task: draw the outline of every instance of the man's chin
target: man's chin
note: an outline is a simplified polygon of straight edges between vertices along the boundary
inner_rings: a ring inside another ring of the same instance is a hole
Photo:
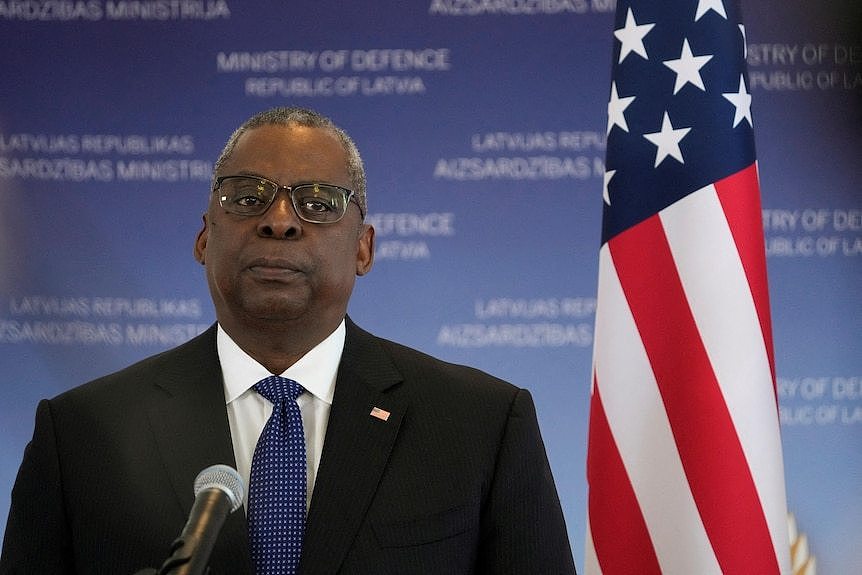
[[[276,324],[298,320],[304,316],[304,311],[293,307],[273,307],[266,309],[252,309],[247,311],[246,315],[251,319],[260,322]]]
[[[252,301],[248,301],[243,304],[244,315],[253,320],[264,322],[271,322],[276,323],[296,320],[302,318],[306,313],[308,309],[308,303],[304,300],[289,299],[281,297],[271,297],[267,298],[259,298]]]

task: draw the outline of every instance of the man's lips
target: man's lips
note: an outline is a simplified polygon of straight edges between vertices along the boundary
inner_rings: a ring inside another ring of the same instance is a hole
[[[246,266],[246,270],[256,277],[265,280],[287,280],[294,276],[302,273],[298,266],[294,263],[280,258],[258,258],[253,260]]]

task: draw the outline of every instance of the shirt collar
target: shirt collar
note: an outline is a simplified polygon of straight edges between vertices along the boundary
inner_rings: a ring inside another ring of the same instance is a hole
[[[339,364],[344,346],[346,329],[344,319],[338,327],[325,339],[312,349],[280,375],[298,382],[305,390],[331,406]],[[219,324],[217,332],[217,349],[224,380],[226,403],[230,403],[245,393],[259,381],[272,374],[238,346]]]

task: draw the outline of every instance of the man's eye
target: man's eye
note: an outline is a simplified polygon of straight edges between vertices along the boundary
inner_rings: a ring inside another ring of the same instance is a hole
[[[250,195],[241,196],[234,199],[234,203],[241,206],[246,207],[251,207],[261,205],[263,202],[259,197]]]
[[[321,200],[308,198],[309,199],[303,199],[301,205],[302,209],[307,212],[322,213],[322,212],[333,211],[334,208],[326,202]]]

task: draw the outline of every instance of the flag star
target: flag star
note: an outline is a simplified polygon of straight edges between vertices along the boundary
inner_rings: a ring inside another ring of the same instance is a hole
[[[713,10],[725,19],[727,19],[726,12],[722,0],[698,0],[698,3],[695,17],[695,21],[698,21],[704,14],[710,10]]]
[[[618,126],[626,132],[629,132],[624,112],[631,103],[635,100],[635,96],[619,98],[615,82],[612,83],[610,100],[608,104],[608,117],[607,132],[609,135],[613,126]]]
[[[712,59],[713,55],[694,56],[691,51],[688,40],[684,38],[681,54],[679,59],[664,61],[665,65],[676,73],[676,79],[673,93],[677,94],[688,82],[705,92],[705,88],[700,71],[703,66]]]
[[[657,146],[656,157],[654,167],[658,167],[665,158],[670,155],[681,163],[685,163],[679,145],[680,141],[690,132],[691,127],[674,129],[672,125],[667,112],[665,112],[663,118],[661,131],[653,133],[644,134],[644,137]]]
[[[744,24],[739,24],[738,26],[740,30],[742,36],[743,42],[743,58],[747,60],[747,41],[745,28]]]
[[[612,204],[611,203],[609,198],[608,185],[610,181],[616,173],[616,170],[606,170],[604,174],[603,191],[603,196],[604,202],[608,205]]]
[[[735,111],[733,127],[735,128],[744,119],[748,121],[749,125],[753,127],[751,108],[752,99],[751,95],[747,92],[743,76],[740,73],[740,78],[738,92],[732,93],[723,93],[724,98],[731,102],[735,106]]]
[[[620,40],[621,44],[619,63],[623,61],[629,53],[634,52],[646,59],[648,58],[643,42],[643,39],[656,24],[647,24],[637,25],[631,8],[629,7],[627,14],[625,27],[614,31],[615,37]]]

